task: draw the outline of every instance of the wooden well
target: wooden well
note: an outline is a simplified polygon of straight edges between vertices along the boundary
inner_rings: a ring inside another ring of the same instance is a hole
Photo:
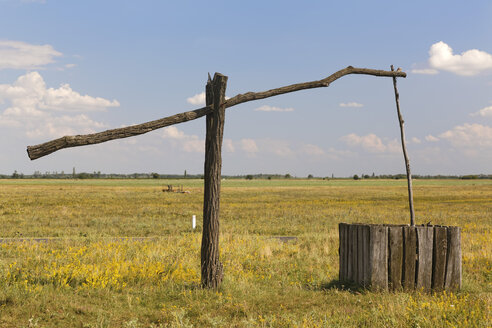
[[[462,273],[460,228],[452,226],[429,226],[351,224],[350,224],[339,223],[339,279],[343,282],[352,282],[362,286],[374,289],[391,290],[405,289],[442,290],[457,290],[461,288]]]

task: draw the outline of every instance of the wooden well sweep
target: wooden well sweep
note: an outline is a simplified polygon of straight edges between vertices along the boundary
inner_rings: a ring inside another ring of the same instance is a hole
[[[461,288],[462,273],[460,228],[452,226],[424,226],[390,225],[354,224],[339,223],[339,279],[343,282],[350,282],[373,289],[388,290],[410,289],[437,290],[456,290]]]
[[[206,99],[206,106],[198,109],[177,114],[141,124],[108,130],[96,133],[84,135],[66,136],[37,145],[27,147],[27,152],[30,159],[34,160],[65,148],[96,144],[112,140],[130,137],[147,133],[154,130],[206,116],[206,130],[204,176],[204,196],[202,242],[201,253],[201,272],[202,288],[219,289],[223,275],[223,266],[220,261],[219,232],[219,219],[222,158],[221,153],[226,109],[246,102],[263,99],[297,91],[325,87],[344,76],[354,74],[359,74],[393,78],[394,83],[396,83],[396,77],[406,77],[406,74],[399,69],[395,71],[392,66],[391,71],[378,70],[348,66],[323,79],[289,85],[260,92],[249,92],[235,96],[226,100],[225,94],[228,77],[216,72],[213,79],[209,75],[205,89]]]

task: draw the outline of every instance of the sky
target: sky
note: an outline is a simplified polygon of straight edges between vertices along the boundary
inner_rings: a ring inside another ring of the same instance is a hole
[[[249,91],[262,91],[295,83],[322,79],[347,66],[389,70],[392,64],[406,72],[408,77],[397,79],[412,174],[492,174],[492,18],[492,1],[255,1],[110,1],[0,0],[0,174],[65,171],[114,173],[157,172],[163,174],[203,174],[205,125],[204,117],[139,136],[95,145],[64,149],[32,162],[28,157],[26,147],[67,135],[92,133],[149,121],[202,107],[207,74],[219,72],[229,77],[226,94],[229,98]],[[358,174],[396,174],[405,172],[392,82],[391,78],[351,75],[337,80],[327,88],[312,89],[246,103],[226,109],[222,174],[229,175],[265,173],[343,177]]]

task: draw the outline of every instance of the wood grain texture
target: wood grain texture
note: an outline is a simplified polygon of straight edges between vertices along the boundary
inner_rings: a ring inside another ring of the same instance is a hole
[[[433,227],[423,226],[417,226],[418,256],[417,278],[416,285],[416,289],[422,289],[425,291],[431,291],[432,273],[432,267],[433,245]]]
[[[358,257],[357,259],[358,253],[358,241],[357,236],[358,238],[357,229],[357,225],[351,225],[351,239],[352,255],[351,259],[352,267],[352,276],[351,280],[354,282],[358,282]]]
[[[139,135],[168,126],[193,120],[206,115],[212,111],[212,103],[204,107],[141,124],[121,128],[113,129],[97,133],[84,135],[66,136],[40,144],[27,147],[27,152],[30,159],[34,160],[65,148],[96,144],[112,140],[130,137]],[[321,80],[295,84],[282,87],[261,92],[249,92],[244,94],[240,94],[221,103],[221,107],[227,108],[250,101],[257,100],[288,93],[302,90],[323,87],[327,87],[336,80],[346,75],[353,74],[360,74],[385,77],[406,77],[406,73],[399,71],[388,71],[363,68],[356,68],[349,66]]]
[[[363,285],[364,269],[364,263],[363,252],[364,248],[363,239],[363,225],[357,225],[357,277],[356,281],[359,285]]]
[[[348,235],[347,233],[348,238],[347,247],[348,245],[347,264],[347,280],[349,281],[353,281],[355,276],[354,271],[354,257],[355,257],[352,238],[353,238],[353,233],[354,227],[351,223],[348,227]]]
[[[363,272],[362,283],[364,287],[366,287],[370,285],[370,280],[371,282],[370,276],[371,272],[370,265],[370,245],[369,241],[370,229],[369,225],[363,225],[362,228],[362,233],[363,255]]]
[[[394,290],[401,289],[402,285],[402,278],[403,256],[403,230],[401,226],[390,226],[389,229],[389,287]]]
[[[221,74],[215,73],[213,81],[208,81],[206,88],[206,104],[213,106],[213,111],[206,116],[206,124],[205,156],[204,171],[204,195],[203,218],[203,226],[201,250],[201,279],[202,287],[215,289],[219,288],[223,277],[223,268],[219,258],[219,217],[220,203],[221,169],[222,163],[221,156],[221,152],[225,119],[225,107],[223,103],[225,98],[225,93],[228,77]]]
[[[404,254],[403,275],[402,279],[404,289],[411,290],[415,288],[416,261],[417,255],[417,243],[416,228],[409,226],[403,226],[403,238],[404,236],[403,244],[404,242],[403,248]]]
[[[443,289],[444,287],[446,265],[447,247],[447,227],[439,227],[435,226],[434,229],[434,248],[432,282],[432,289],[438,291]]]
[[[461,288],[462,282],[462,264],[461,241],[460,227],[447,227],[447,244],[448,248],[446,268],[445,289],[450,290],[457,290]]]
[[[378,225],[370,225],[370,265],[371,273],[370,275],[371,279],[370,284],[372,289],[386,290],[388,287],[388,229],[386,226]]]
[[[339,223],[339,281],[346,281],[346,255],[347,251],[346,246],[346,231],[345,233],[347,226],[345,223]]]

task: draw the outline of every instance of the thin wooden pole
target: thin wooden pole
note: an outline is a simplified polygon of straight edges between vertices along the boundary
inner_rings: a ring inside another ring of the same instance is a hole
[[[400,128],[401,136],[401,140],[403,152],[406,168],[408,187],[409,207],[410,211],[410,222],[411,226],[415,226],[415,216],[413,200],[413,193],[412,180],[409,160],[406,148],[405,140],[404,125],[404,121],[401,114],[400,108],[399,97],[399,93],[397,87],[397,83],[396,78],[397,77],[393,76],[393,82],[395,97],[397,111]],[[395,71],[393,65],[391,65],[391,71]]]

